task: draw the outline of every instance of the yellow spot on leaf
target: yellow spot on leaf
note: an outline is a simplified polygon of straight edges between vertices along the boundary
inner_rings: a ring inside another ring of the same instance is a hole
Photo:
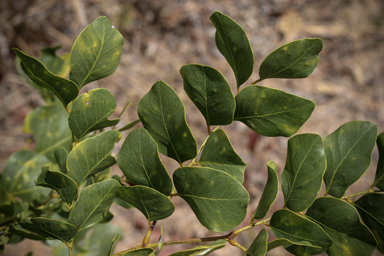
[[[283,51],[287,51],[288,47],[286,45],[283,49]]]

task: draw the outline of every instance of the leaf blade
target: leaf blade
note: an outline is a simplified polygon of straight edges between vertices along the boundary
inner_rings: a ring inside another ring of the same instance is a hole
[[[374,183],[373,183],[372,187],[376,186],[378,188],[382,191],[384,191],[384,132],[382,132],[377,138],[377,145],[379,153],[379,158],[376,171]]]
[[[265,256],[267,252],[268,246],[267,240],[268,240],[269,235],[266,229],[262,229],[252,243],[249,249],[247,250],[246,255],[249,256]]]
[[[33,217],[35,218],[30,218],[31,223],[49,234],[53,237],[62,241],[67,242],[75,236],[77,232],[77,228],[73,225],[67,222],[59,220],[51,219],[43,217]]]

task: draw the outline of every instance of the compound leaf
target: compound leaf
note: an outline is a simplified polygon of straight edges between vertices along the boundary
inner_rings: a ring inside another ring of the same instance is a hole
[[[286,44],[278,48],[265,58],[259,69],[259,74],[260,78],[259,81],[270,78],[304,78],[309,76],[317,66],[319,59],[318,55],[321,50],[323,45],[321,39],[316,38],[314,39],[303,39],[294,41]]]
[[[383,206],[384,194],[375,193],[365,195],[357,200],[354,204],[365,224],[372,232],[376,238],[377,242],[377,249],[382,253],[384,253],[384,204]]]
[[[314,102],[285,92],[280,90],[255,85],[251,85],[246,87],[235,97],[236,103],[235,120],[240,121],[259,134],[270,137],[281,136],[289,137],[295,134],[299,129],[310,117],[315,106]]]
[[[327,254],[331,256],[345,255],[358,256],[368,256],[372,254],[376,246],[376,242],[375,238],[369,229],[365,225],[360,222],[360,218],[355,208],[346,202],[336,198],[327,197],[323,197],[317,199],[307,211],[306,215],[320,224],[325,231],[333,241],[333,245],[327,249]]]
[[[96,224],[101,221],[108,212],[109,209],[114,200],[117,191],[120,186],[118,182],[112,179],[102,181],[91,185],[85,188],[81,191],[77,200],[74,205],[72,210],[68,218],[68,222],[76,226],[79,232],[80,231]]]
[[[248,38],[245,32],[241,26],[232,19],[226,15],[219,12],[216,12],[211,15],[210,19],[214,25],[216,29],[215,39],[216,45],[220,52],[224,56],[231,67],[235,74],[236,79],[238,88],[252,75],[254,64],[254,58],[250,43]]]
[[[254,240],[249,249],[247,250],[246,255],[247,256],[265,256],[267,252],[268,246],[267,240],[268,240],[269,235],[267,230],[266,229],[262,229]]]
[[[198,163],[204,167],[208,167],[226,172],[232,176],[242,184],[244,180],[244,172],[246,168],[246,163],[244,163],[238,154],[234,150],[231,143],[228,138],[226,134],[223,130],[220,129],[210,134],[210,135],[205,146]]]
[[[110,20],[106,17],[103,16],[98,18],[83,30],[76,40],[71,51],[70,58],[71,68],[69,78],[77,84],[79,89],[90,82],[104,78],[114,73],[117,68],[120,61],[124,39],[120,33],[112,24]]]
[[[286,165],[281,177],[281,184],[285,200],[285,206],[296,212],[302,211],[308,208],[313,202],[315,200],[321,189],[323,176],[326,168],[326,162],[323,142],[321,136],[314,134],[301,134],[293,137],[288,140],[288,149]]]
[[[142,185],[153,188],[167,196],[171,193],[172,187],[172,180],[160,159],[158,153],[157,144],[144,128],[139,128],[129,133],[129,134],[124,142],[120,151],[117,156],[117,162],[120,168],[123,172],[128,182],[137,185]]]
[[[76,182],[64,173],[56,171],[50,171],[48,166],[41,166],[41,172],[36,181],[36,186],[41,186],[50,188],[56,190],[63,200],[69,204],[74,200],[75,200],[78,193],[78,188]]]
[[[291,245],[293,246],[284,247],[291,253],[297,255],[313,255],[320,254],[332,245],[332,241],[328,235],[323,230],[318,224],[291,211],[289,210],[283,209],[275,212],[272,217],[270,223],[270,227],[275,235],[277,239],[283,238],[293,242],[294,243],[298,242],[301,244],[305,241],[309,244],[305,246]]]
[[[149,93],[144,96],[139,103],[138,108],[138,114],[143,125],[158,145],[159,152],[167,156],[176,160],[177,162],[182,163],[195,157],[197,152],[196,142],[186,122],[184,105],[174,90],[163,81],[157,81],[152,87]]]
[[[331,134],[324,138],[324,142],[327,164],[327,168],[324,176],[324,180],[326,185],[326,193],[339,198],[343,196],[347,188],[360,178],[363,175],[370,165],[372,155],[376,140],[378,126],[372,122],[362,121],[353,121],[344,124]]]
[[[196,64],[190,64],[182,67],[180,73],[184,81],[184,89],[189,97],[203,115],[208,126],[215,125],[227,125],[233,122],[235,107],[235,100],[229,84],[220,72],[212,67]]]
[[[253,216],[253,219],[261,219],[265,217],[269,210],[271,206],[275,201],[277,196],[279,185],[278,176],[277,171],[278,173],[278,167],[276,163],[272,161],[268,161],[267,163],[268,171],[268,180],[263,192],[256,210]]]
[[[122,199],[136,208],[142,212],[149,221],[159,220],[164,219],[170,216],[174,212],[175,208],[173,204],[170,199],[161,193],[151,188],[139,185],[135,186],[128,187],[120,187],[117,193],[118,197]]]
[[[382,132],[377,138],[377,145],[379,153],[379,158],[374,182],[372,186],[372,187],[375,186],[381,190],[382,191],[384,191],[384,132]]]
[[[67,222],[59,220],[51,219],[43,217],[33,217],[35,218],[30,218],[30,222],[38,228],[49,234],[53,237],[62,241],[67,242],[75,236],[77,232],[77,228],[73,225]]]
[[[82,141],[75,146],[68,156],[67,163],[67,175],[73,179],[77,184],[78,188],[85,179],[111,166],[116,163],[115,159],[111,154],[115,143],[121,138],[121,133],[115,130],[111,130],[102,133],[94,137],[89,138]]]
[[[226,240],[218,240],[214,242],[209,244],[198,246],[191,249],[180,251],[172,254],[169,256],[194,256],[198,255],[199,256],[203,256],[208,255],[214,251],[220,249],[224,247],[226,243]]]
[[[240,224],[245,219],[246,211],[249,201],[249,195],[245,188],[238,181],[228,174],[222,171],[204,167],[181,167],[174,172],[173,177],[174,183],[179,196],[183,198],[191,207],[201,224],[211,231],[220,232],[226,231]]]
[[[79,139],[90,132],[98,130],[107,127],[116,125],[120,119],[108,120],[108,117],[113,113],[116,108],[116,101],[114,97],[110,91],[106,89],[101,88],[95,89],[83,94],[76,99],[69,115],[68,122],[70,128],[75,136]]]
[[[13,50],[18,57],[20,58],[21,62],[21,66],[24,71],[29,77],[30,79],[38,85],[48,90],[58,97],[64,106],[67,107],[68,103],[75,99],[79,93],[79,89],[75,83],[71,81],[59,76],[54,74],[47,69],[42,62],[24,53],[16,48],[13,48]]]

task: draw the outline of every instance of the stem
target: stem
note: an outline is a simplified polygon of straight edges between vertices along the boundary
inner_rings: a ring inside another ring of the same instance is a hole
[[[65,108],[68,113],[69,115],[71,111],[67,108],[69,107],[65,107]]]
[[[261,81],[261,79],[257,79],[257,80],[251,83],[252,85],[256,84]]]
[[[206,138],[202,145],[200,146],[199,150],[198,150],[195,158],[193,159],[192,160],[189,164],[188,166],[190,167],[191,166],[195,164],[196,158],[197,158],[204,147],[207,141],[210,136],[210,133]],[[212,133],[216,131],[220,126],[217,126],[212,132]]]
[[[237,95],[240,91],[240,87],[237,87]]]
[[[9,219],[9,220],[2,223],[0,223],[0,227],[3,226],[7,225],[8,224],[16,221],[16,218],[11,218],[13,219]]]
[[[248,250],[245,248],[236,241],[232,239],[228,239],[227,241],[233,246],[235,246],[239,248],[243,251],[245,252]]]
[[[157,222],[158,221],[153,221],[150,225],[149,229],[146,235],[143,240],[142,245],[142,247],[147,247],[148,244],[151,236],[151,234]]]
[[[209,125],[207,125],[207,130],[209,136],[211,134],[211,130]]]
[[[341,196],[341,200],[345,200],[350,198],[353,197],[361,195],[363,195],[376,192],[380,192],[380,190],[374,190],[370,189],[366,191],[365,191],[350,195],[342,197]]]
[[[69,256],[72,256],[73,254],[73,249],[72,251],[73,247],[73,239],[72,239],[68,242],[70,243],[65,243],[68,248],[69,252]]]
[[[40,206],[44,205],[53,198],[54,198],[54,194],[55,192],[53,189],[49,197],[43,202],[39,204],[36,208],[40,207]]]

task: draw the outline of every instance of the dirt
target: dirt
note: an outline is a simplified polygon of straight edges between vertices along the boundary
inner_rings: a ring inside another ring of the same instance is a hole
[[[216,48],[214,38],[215,30],[208,17],[215,11],[220,11],[230,16],[242,26],[248,34],[255,56],[255,71],[248,83],[258,78],[258,67],[269,53],[283,44],[301,38],[322,38],[324,46],[318,67],[310,77],[296,80],[274,79],[262,82],[261,85],[279,89],[313,100],[317,106],[311,117],[298,133],[317,133],[324,137],[346,122],[353,120],[369,120],[378,124],[380,133],[384,130],[384,87],[382,83],[384,79],[384,2],[380,0],[301,1],[287,0],[188,1],[154,0],[112,0],[108,1],[96,0],[53,1],[37,0],[0,1],[0,131],[0,171],[4,166],[6,159],[15,151],[24,148],[28,135],[22,133],[23,119],[28,112],[44,103],[39,95],[20,78],[14,68],[15,55],[11,51],[11,47],[17,47],[33,56],[38,56],[41,49],[47,46],[63,45],[59,54],[69,52],[74,41],[81,30],[99,16],[106,15],[124,36],[125,40],[120,66],[112,76],[86,86],[83,91],[101,87],[109,89],[115,96],[118,103],[117,114],[124,106],[126,101],[131,100],[132,104],[120,122],[120,127],[137,118],[137,104],[156,81],[163,80],[175,89],[185,104],[188,123],[199,145],[205,140],[206,132],[203,117],[185,94],[179,68],[187,63],[198,63],[215,67],[225,76],[235,92],[235,77],[227,62]],[[253,146],[249,144],[256,135],[241,123],[234,123],[224,128],[238,153],[247,164],[245,185],[251,196],[247,222],[255,209],[266,182],[267,176],[266,162],[271,159],[278,164],[280,175],[285,165],[287,138],[276,138],[258,137]],[[176,211],[171,217],[157,224],[151,242],[157,242],[160,225],[164,227],[166,240],[221,235],[209,231],[199,223],[189,207],[182,199],[175,198]],[[140,244],[147,230],[147,223],[143,215],[135,209],[128,210],[113,205],[112,210],[115,216],[111,223],[122,228],[125,238],[116,246],[117,252]],[[6,247],[10,255],[23,255],[33,248],[36,255],[49,255],[49,248],[39,242],[24,241],[19,245]],[[378,154],[375,148],[371,167],[363,177],[348,190],[347,194],[367,189],[373,181]],[[238,242],[246,247],[251,244],[260,228],[239,235]],[[244,255],[239,249],[229,245],[211,255]],[[168,255],[174,251],[193,246],[165,246],[161,255]],[[170,173],[178,167],[173,161],[162,157]],[[272,208],[272,212],[283,206],[282,191]],[[271,250],[268,255],[288,255],[283,248]],[[80,3],[83,7],[76,10],[74,3]],[[112,172],[120,173],[117,167]],[[118,153],[119,143],[114,154]]]

